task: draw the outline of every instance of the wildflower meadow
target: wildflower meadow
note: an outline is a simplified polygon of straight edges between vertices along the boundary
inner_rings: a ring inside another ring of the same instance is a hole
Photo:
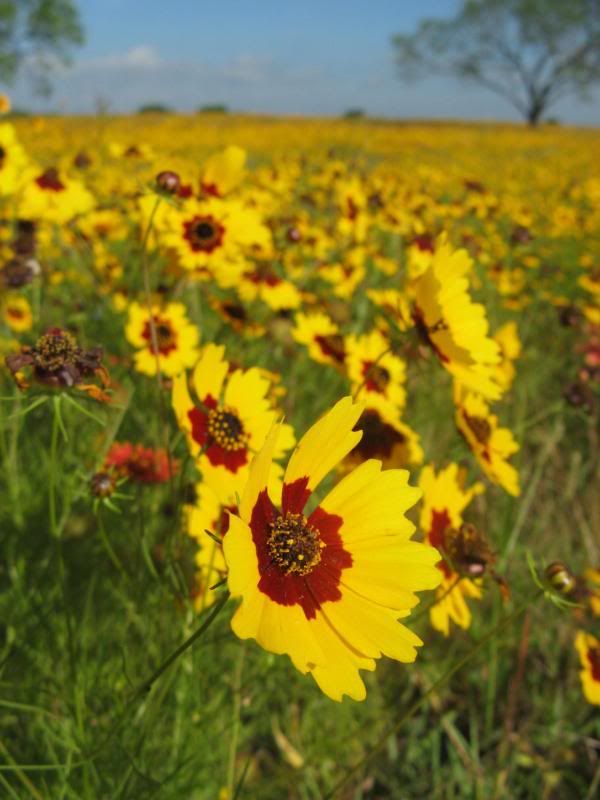
[[[600,795],[600,507],[599,479],[600,297],[600,138],[596,129],[488,124],[404,124],[381,121],[151,113],[117,117],[17,117],[0,119],[0,471],[0,797],[42,800],[166,800],[439,798],[593,800]]]

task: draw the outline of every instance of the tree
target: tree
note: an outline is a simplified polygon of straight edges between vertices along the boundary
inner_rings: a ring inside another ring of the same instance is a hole
[[[414,79],[430,74],[449,75],[479,84],[508,100],[531,125],[536,125],[549,107],[562,97],[573,94],[586,98],[590,89],[600,78],[600,0],[464,0],[460,11],[451,19],[424,19],[413,34],[394,36],[393,43],[401,78]]]
[[[67,64],[69,60],[69,47],[84,43],[83,31],[78,12],[73,0],[0,0],[0,81],[11,83],[21,68],[26,67],[34,80],[37,89],[44,94],[50,89],[49,74],[57,64]]]

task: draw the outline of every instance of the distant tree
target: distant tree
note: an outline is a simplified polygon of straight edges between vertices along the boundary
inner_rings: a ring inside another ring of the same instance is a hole
[[[451,19],[424,19],[413,34],[394,36],[393,43],[401,78],[413,79],[432,74],[449,75],[479,84],[508,100],[531,125],[536,125],[549,107],[562,97],[573,94],[586,98],[594,83],[600,79],[600,0],[464,0],[460,11]]]
[[[149,103],[143,105],[139,107],[137,113],[142,114],[162,114],[171,113],[171,109],[166,105],[159,103]]]
[[[365,118],[366,114],[364,110],[360,108],[349,108],[343,113],[343,118],[348,119],[358,119]]]
[[[47,94],[50,88],[49,76],[55,63],[64,64],[69,63],[69,47],[83,43],[84,36],[77,8],[73,0],[0,0],[0,82],[11,83],[21,68],[26,66],[39,92]]]
[[[198,108],[198,113],[209,113],[224,114],[228,113],[228,107],[223,104],[216,103],[204,105]]]

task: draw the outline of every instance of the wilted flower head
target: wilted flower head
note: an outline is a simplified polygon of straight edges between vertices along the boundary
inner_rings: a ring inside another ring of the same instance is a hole
[[[53,389],[70,388],[78,388],[97,400],[108,403],[109,398],[103,390],[110,385],[108,373],[102,363],[103,351],[99,346],[86,351],[78,345],[74,336],[66,330],[56,327],[50,329],[40,337],[34,346],[23,346],[20,352],[6,357],[6,363],[20,389],[25,390],[29,385],[21,371],[29,367],[33,381]],[[84,379],[99,378],[101,386],[91,383],[85,383]]]

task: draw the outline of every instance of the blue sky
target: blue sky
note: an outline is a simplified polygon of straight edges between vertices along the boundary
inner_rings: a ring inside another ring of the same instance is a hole
[[[518,119],[508,103],[484,91],[442,78],[406,85],[395,77],[390,37],[393,33],[412,30],[422,16],[450,16],[460,3],[456,0],[319,0],[103,0],[78,0],[88,42],[75,53],[72,66],[55,74],[53,96],[47,101],[36,99],[23,79],[11,93],[15,104],[38,110],[59,110],[72,113],[93,112],[101,101],[113,112],[132,111],[144,103],[159,102],[186,112],[208,103],[221,102],[236,110],[289,114],[338,115],[349,107],[360,107],[373,115],[391,117]],[[566,121],[582,124],[600,124],[600,104],[586,104],[572,100],[557,106],[555,114]]]

